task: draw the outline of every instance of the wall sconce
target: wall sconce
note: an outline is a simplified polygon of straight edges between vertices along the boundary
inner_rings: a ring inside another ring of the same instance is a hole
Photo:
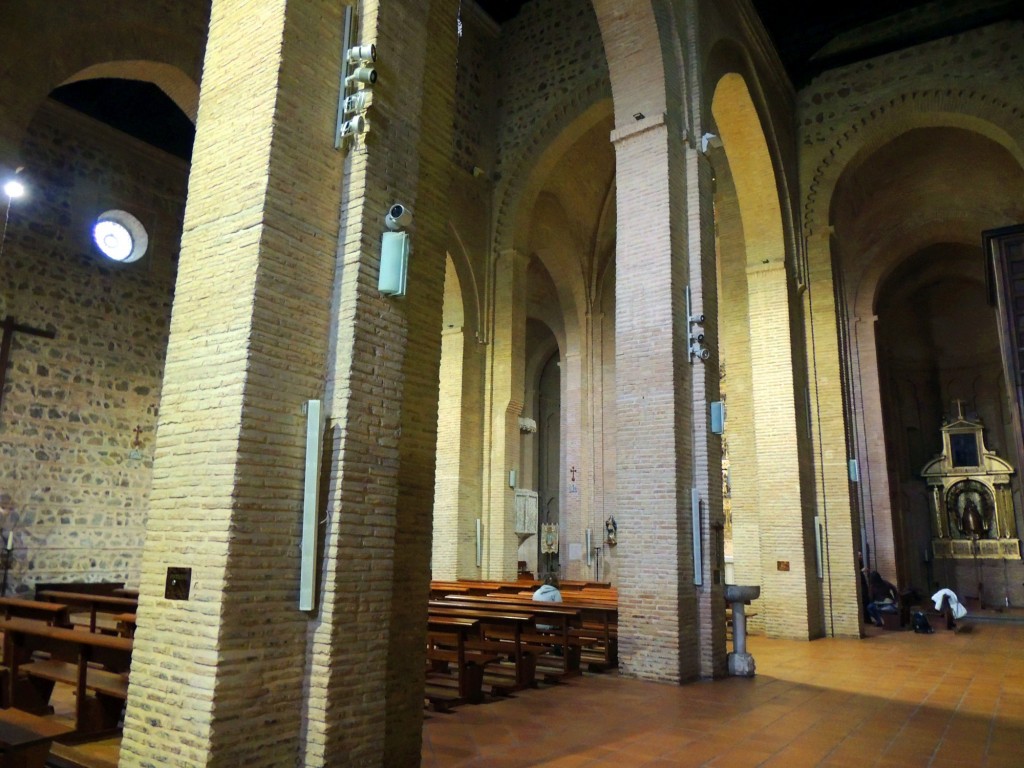
[[[345,7],[343,40],[344,50],[341,72],[341,81],[334,147],[338,149],[347,138],[355,139],[367,130],[364,114],[370,103],[369,87],[377,82],[378,74],[373,64],[377,57],[376,47],[372,44],[352,44],[355,27],[355,12],[352,6]]]
[[[0,237],[0,257],[2,257],[5,245],[7,228],[12,200],[24,197],[26,193],[26,188],[24,184],[14,176],[4,183],[3,190],[8,199],[7,202],[3,226],[3,233]],[[15,172],[17,174],[23,169],[19,167]]]
[[[400,297],[405,295],[406,289],[410,240],[408,233],[391,231],[382,233],[380,266],[378,284],[378,289],[383,295]]]
[[[390,296],[405,296],[409,257],[411,246],[410,235],[402,230],[412,222],[412,211],[408,206],[396,202],[389,208],[385,218],[385,224],[389,231],[383,233],[381,244],[381,255],[378,284],[378,289],[382,294]]]
[[[339,134],[340,138],[353,137],[362,134],[365,130],[365,118],[361,115],[357,115],[343,122],[340,129]]]
[[[710,350],[705,344],[705,334],[694,326],[703,326],[706,317],[702,314],[692,314],[690,289],[688,285],[685,291],[686,309],[688,328],[688,345],[689,357],[691,364],[696,359],[706,361],[710,359],[711,354]]]

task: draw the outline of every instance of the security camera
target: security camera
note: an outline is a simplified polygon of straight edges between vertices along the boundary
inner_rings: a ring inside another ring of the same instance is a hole
[[[690,322],[694,324],[704,324],[705,320],[705,314],[699,314],[701,315],[690,316]]]
[[[399,203],[395,203],[390,208],[385,217],[385,223],[389,230],[396,231],[402,229],[410,225],[413,218],[411,209],[406,205]]]
[[[709,359],[711,355],[710,350],[705,347],[700,349],[699,355],[700,359],[705,361]]]
[[[369,44],[355,46],[349,49],[347,53],[348,60],[350,64],[354,64],[362,62],[372,62],[376,61],[377,54],[375,45]]]
[[[356,135],[363,133],[365,129],[365,120],[362,115],[357,115],[342,123],[340,131],[340,135],[344,137]]]
[[[360,66],[353,71],[346,79],[346,84],[357,83],[361,83],[371,85],[377,82],[378,75],[375,68],[364,66]]]
[[[692,337],[696,342],[698,344],[703,344],[705,337],[704,333],[698,333]]]
[[[364,111],[369,106],[369,97],[370,91],[362,89],[352,95],[345,98],[344,103],[344,110],[345,114],[351,114]]]

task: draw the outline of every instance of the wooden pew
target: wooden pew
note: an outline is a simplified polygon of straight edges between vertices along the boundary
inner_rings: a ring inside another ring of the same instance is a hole
[[[588,598],[580,598],[570,593],[562,595],[563,601],[557,605],[580,608],[582,617],[582,627],[570,633],[582,639],[590,639],[595,641],[592,647],[583,652],[582,660],[586,662],[592,671],[603,671],[617,666],[617,604],[613,604],[606,600],[596,600]],[[526,593],[511,595],[496,593],[488,596],[507,601],[510,606],[532,603],[532,593]]]
[[[18,618],[39,620],[52,626],[70,627],[71,623],[68,605],[47,601],[39,601],[16,598],[0,597],[0,607],[3,611],[5,618]]]
[[[70,606],[79,606],[87,608],[90,614],[89,625],[90,632],[97,632],[97,613],[111,614],[136,613],[138,603],[137,599],[101,594],[94,594],[53,590],[43,590],[37,594],[41,599]]]
[[[428,607],[429,618],[445,616],[450,617],[474,619],[479,622],[479,631],[475,638],[467,641],[467,647],[480,652],[498,654],[511,660],[509,668],[496,662],[488,671],[484,680],[495,694],[503,695],[532,685],[536,651],[523,640],[524,632],[533,626],[533,617],[526,612],[490,611],[450,605],[443,601],[431,601]]]
[[[117,623],[117,633],[119,636],[133,638],[136,630],[136,613],[124,613],[115,615],[111,618]]]
[[[23,619],[7,619],[0,622],[0,629],[4,636],[4,663],[8,667],[7,694],[10,705],[34,714],[48,714],[49,698],[55,683],[65,683],[75,687],[75,735],[88,735],[115,732],[127,694],[132,645],[132,639],[48,626],[40,622]],[[49,659],[35,659],[39,652],[49,653]]]
[[[52,739],[70,734],[72,729],[50,718],[42,717],[13,708],[0,710],[0,765],[21,768],[45,768],[50,751]]]
[[[437,710],[444,711],[453,705],[466,702],[479,703],[482,699],[482,686],[485,665],[498,661],[498,656],[467,648],[470,638],[477,636],[480,620],[462,617],[440,616],[428,616],[427,660],[428,664],[425,700]],[[456,673],[455,686],[446,684],[450,679],[449,670],[454,663]]]
[[[617,666],[617,622],[618,592],[609,582],[597,582],[585,580],[563,580],[558,584],[564,601],[559,605],[581,608],[583,626],[572,630],[571,635],[584,643],[582,660],[594,671],[605,670]],[[484,597],[497,598],[508,598],[511,610],[517,609],[519,603],[532,602],[532,594],[541,582],[525,580],[504,582],[498,581],[464,580],[450,581],[436,580],[431,582],[431,599],[443,599],[450,594],[475,599]],[[450,591],[445,591],[445,587],[451,587]]]
[[[523,669],[519,683],[529,684],[535,677],[537,671],[541,671],[548,682],[555,682],[562,678],[581,674],[580,661],[582,648],[591,645],[591,641],[578,637],[574,631],[582,627],[581,610],[559,603],[546,602],[514,603],[498,598],[474,596],[448,595],[443,601],[445,605],[497,612],[526,612],[533,616],[534,626],[524,631],[520,640],[525,644],[524,651],[534,657],[530,670]],[[510,639],[499,631],[492,633],[494,640],[501,641]]]

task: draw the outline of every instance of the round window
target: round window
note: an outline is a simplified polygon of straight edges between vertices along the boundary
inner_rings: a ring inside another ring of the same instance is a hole
[[[93,228],[93,238],[100,251],[109,259],[124,263],[135,262],[144,255],[148,246],[148,236],[145,229],[139,220],[127,212],[118,210],[111,210],[99,215]]]

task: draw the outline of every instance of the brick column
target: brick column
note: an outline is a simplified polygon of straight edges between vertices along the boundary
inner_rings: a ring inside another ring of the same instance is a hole
[[[694,148],[686,152],[688,231],[689,235],[691,310],[695,316],[704,315],[703,323],[687,325],[687,331],[702,332],[711,355],[708,361],[692,359],[693,458],[695,483],[702,501],[701,523],[703,583],[697,594],[700,632],[700,674],[704,677],[720,677],[727,673],[727,658],[724,601],[724,517],[721,480],[722,448],[721,437],[710,432],[710,403],[720,398],[719,351],[719,322],[717,284],[717,258],[715,248],[713,167],[707,157]]]
[[[456,46],[457,0],[384,0],[360,3],[359,42],[377,44],[379,80],[374,88],[365,145],[348,153],[342,214],[345,236],[335,281],[336,342],[330,363],[328,388],[333,444],[322,606],[310,631],[304,765],[406,766],[418,764],[421,748],[426,629],[441,343]],[[375,290],[384,212],[396,201],[408,204],[416,214],[408,230],[412,238],[407,295],[401,299],[383,297]]]
[[[854,371],[854,416],[858,440],[857,456],[860,466],[860,481],[854,491],[859,494],[861,510],[867,529],[867,539],[872,548],[870,564],[888,579],[895,580],[898,572],[895,549],[893,519],[885,441],[876,338],[877,316],[872,315],[866,318],[856,317],[852,326],[852,338],[855,345]]]
[[[121,765],[201,766],[208,765],[282,766],[300,761],[306,617],[297,608],[304,451],[303,402],[322,391],[333,263],[337,234],[341,157],[332,147],[340,62],[341,6],[330,1],[247,3],[214,0],[160,412],[151,502],[141,572],[139,617],[121,756]],[[191,567],[192,585],[188,601],[163,598],[167,566]]]
[[[527,258],[515,251],[506,251],[497,256],[494,268],[495,295],[492,343],[489,352],[487,377],[485,442],[487,449],[485,472],[484,527],[484,563],[481,577],[487,579],[516,579],[519,541],[514,529],[515,516],[514,491],[509,485],[509,470],[520,471],[519,460],[520,436],[518,419],[522,412],[525,387],[525,294]]]
[[[728,442],[735,584],[762,585],[760,523],[754,412],[754,389],[752,381],[750,353],[751,325],[747,294],[746,251],[736,189],[725,157],[717,167],[718,221],[720,260],[719,324],[727,403],[726,438]],[[747,623],[751,628],[763,626],[763,611]]]
[[[484,372],[489,346],[479,343],[475,335],[464,334],[462,377],[461,445],[460,468],[458,537],[459,541],[457,578],[481,578],[481,569],[476,566],[476,521],[481,515],[481,505],[486,485],[483,468],[485,460],[482,423],[484,382]]]
[[[812,515],[803,508],[801,490],[795,395],[786,266],[783,258],[747,266],[748,301],[752,326],[750,338],[752,380],[754,384],[753,415],[754,419],[762,560],[762,601],[765,606],[765,629],[772,636],[808,639],[821,635],[821,607]]]
[[[860,546],[859,528],[850,499],[850,493],[838,330],[829,236],[826,230],[808,239],[808,290],[804,295],[804,311],[811,341],[809,348],[809,369],[815,373],[811,389],[815,476],[817,494],[816,509],[824,524],[827,557],[823,583],[825,633],[848,637],[860,637],[861,610],[858,595],[858,578],[855,553]]]
[[[450,580],[466,573],[461,556],[463,549],[461,538],[460,499],[459,492],[463,479],[461,474],[463,367],[465,349],[465,333],[462,327],[444,329],[442,337],[442,367],[440,382],[438,432],[434,496],[431,570],[433,578]]]
[[[564,578],[585,580],[591,578],[591,570],[587,565],[586,538],[585,529],[591,526],[589,510],[584,501],[587,485],[593,482],[584,446],[584,412],[588,405],[589,398],[585,382],[584,368],[586,357],[584,335],[574,334],[577,338],[575,344],[570,341],[567,345],[573,351],[563,356],[561,368],[562,381],[561,420],[561,462],[560,495],[563,501],[559,512],[560,534],[559,564]],[[572,543],[579,546],[582,556],[572,559],[570,555]],[[600,536],[591,545],[600,541]]]
[[[616,153],[617,209],[616,296],[617,493],[620,515],[617,561],[620,577],[620,668],[628,676],[676,682],[698,676],[697,607],[694,595],[690,511],[692,431],[692,391],[686,341],[684,289],[687,269],[686,171],[678,126],[671,131],[662,114],[647,117],[612,133]]]

